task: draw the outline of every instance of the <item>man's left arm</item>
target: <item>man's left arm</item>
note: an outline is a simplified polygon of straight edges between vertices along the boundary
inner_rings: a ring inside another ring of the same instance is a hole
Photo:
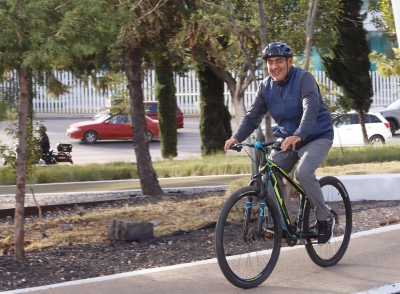
[[[319,111],[320,106],[319,95],[319,91],[318,86],[314,78],[311,73],[307,72],[303,74],[300,83],[300,90],[302,99],[303,113],[298,129],[295,131],[294,136],[299,136],[303,141],[311,131],[317,119]]]

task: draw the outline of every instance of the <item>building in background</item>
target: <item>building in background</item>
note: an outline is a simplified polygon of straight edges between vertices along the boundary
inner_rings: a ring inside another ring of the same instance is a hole
[[[364,22],[364,27],[367,31],[367,42],[371,53],[374,50],[379,53],[383,53],[389,58],[393,58],[393,53],[392,48],[398,46],[397,42],[392,42],[389,37],[381,33],[374,25],[371,21],[372,17],[371,13],[368,13],[367,17]],[[314,72],[315,71],[323,71],[322,63],[321,59],[318,53],[314,48],[312,52],[311,57]],[[367,12],[367,8],[368,0],[363,0],[363,4],[361,13]],[[371,63],[371,71],[375,71],[377,66],[373,63]]]

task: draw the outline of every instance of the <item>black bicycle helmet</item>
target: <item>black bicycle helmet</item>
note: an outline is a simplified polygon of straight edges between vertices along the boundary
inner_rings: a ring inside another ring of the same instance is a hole
[[[266,48],[263,50],[262,54],[262,58],[265,60],[270,57],[275,57],[282,56],[286,58],[294,56],[292,50],[289,46],[284,43],[277,42],[273,42],[269,44],[268,44]]]
[[[40,133],[44,133],[48,130],[47,129],[44,125],[41,125],[36,127],[36,131],[38,131]]]

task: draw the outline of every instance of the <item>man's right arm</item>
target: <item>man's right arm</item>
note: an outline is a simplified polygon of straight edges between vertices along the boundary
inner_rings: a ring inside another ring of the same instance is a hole
[[[236,138],[240,142],[244,141],[248,137],[249,137],[254,130],[259,126],[268,109],[263,97],[262,94],[263,83],[261,83],[257,91],[255,100],[254,101],[250,108],[247,112],[241,123],[238,127],[232,138]]]

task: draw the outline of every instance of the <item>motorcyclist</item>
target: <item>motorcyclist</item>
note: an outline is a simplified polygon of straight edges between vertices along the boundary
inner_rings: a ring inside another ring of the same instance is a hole
[[[46,154],[48,154],[50,150],[50,143],[49,138],[46,132],[47,130],[45,126],[43,125],[41,125],[36,128],[36,131],[38,131],[40,135],[40,139],[41,155],[42,159]]]

